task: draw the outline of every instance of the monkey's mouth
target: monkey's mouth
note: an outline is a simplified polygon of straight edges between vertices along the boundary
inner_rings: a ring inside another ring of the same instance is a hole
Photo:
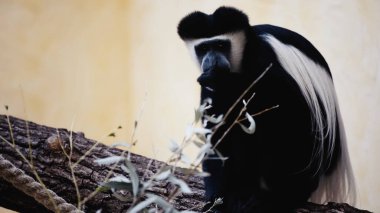
[[[203,75],[199,76],[197,80],[201,87],[210,92],[215,92],[216,88],[216,83],[215,76],[205,74],[201,74]]]
[[[217,91],[223,90],[223,88],[225,88],[227,83],[230,81],[232,76],[227,72],[215,71],[209,71],[211,72],[206,72],[201,74],[198,78],[197,80],[201,87],[208,91],[212,93],[214,93]]]
[[[205,88],[205,89],[211,92],[214,92],[214,89],[210,87],[207,86],[203,88]]]

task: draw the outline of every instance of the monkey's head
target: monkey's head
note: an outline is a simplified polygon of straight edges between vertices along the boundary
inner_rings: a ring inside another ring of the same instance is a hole
[[[241,72],[241,67],[244,49],[247,41],[245,31],[250,27],[248,17],[243,13],[236,9],[228,7],[219,7],[214,13],[209,15],[198,11],[192,13],[183,18],[178,25],[178,33],[181,38],[186,44],[192,56],[199,65],[202,72],[198,80],[203,89],[205,89],[212,93],[223,87],[233,78]]]

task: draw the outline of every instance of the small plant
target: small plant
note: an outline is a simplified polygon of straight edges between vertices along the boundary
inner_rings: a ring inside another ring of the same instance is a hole
[[[219,159],[223,161],[228,160],[216,148],[235,125],[239,125],[243,131],[249,134],[254,134],[257,125],[253,117],[278,107],[277,105],[254,114],[247,113],[247,107],[256,93],[252,93],[247,100],[243,99],[248,93],[256,82],[261,79],[270,68],[271,63],[260,77],[253,82],[236,101],[225,115],[207,115],[206,111],[212,107],[212,100],[208,99],[195,110],[194,121],[186,129],[184,138],[180,144],[173,140],[170,141],[169,148],[172,153],[172,155],[167,162],[168,164],[159,169],[157,173],[145,181],[138,177],[135,168],[128,157],[116,156],[96,160],[96,163],[103,165],[119,165],[126,175],[118,176],[111,178],[102,185],[103,189],[109,189],[121,200],[128,201],[128,196],[123,197],[119,196],[125,192],[132,192],[133,198],[132,205],[128,212],[138,212],[142,211],[151,212],[157,212],[159,206],[160,212],[193,212],[189,210],[183,211],[177,211],[171,202],[179,193],[189,194],[193,192],[186,183],[186,179],[192,175],[205,176],[209,174],[199,171],[202,163],[206,159],[211,155],[217,155]],[[159,181],[165,181],[175,185],[175,189],[165,198],[147,192],[150,188],[155,186]],[[214,145],[210,142],[213,135],[221,126],[226,125],[226,118],[231,115],[232,110],[236,110],[238,103],[242,103],[243,105],[238,114],[229,125],[227,129]],[[177,178],[175,173],[179,161],[189,166],[189,169],[184,179]],[[198,147],[198,152],[195,159],[191,159],[183,152],[189,144],[193,144]],[[210,212],[215,206],[222,204],[222,198],[218,198],[206,212]],[[245,126],[242,121],[248,121],[249,125]],[[207,128],[209,122],[213,126],[211,129]]]

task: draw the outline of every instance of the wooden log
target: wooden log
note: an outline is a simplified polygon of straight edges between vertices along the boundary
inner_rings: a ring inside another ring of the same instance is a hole
[[[16,166],[24,171],[30,176],[35,177],[27,163],[25,163],[15,149],[17,149],[30,160],[29,155],[33,160],[33,164],[43,183],[50,189],[72,204],[76,205],[78,201],[69,166],[69,161],[67,157],[61,149],[61,144],[69,153],[70,133],[67,129],[58,129],[36,124],[32,122],[28,122],[14,117],[9,117],[12,134],[6,116],[0,115],[0,136],[12,144],[12,136],[14,139],[15,147],[10,146],[9,144],[3,141],[0,142],[0,154]],[[123,151],[115,148],[111,148],[100,143],[94,147],[96,141],[85,138],[83,133],[73,133],[71,137],[73,146],[71,161],[75,162],[89,150],[92,148],[92,152],[76,166],[74,171],[80,194],[82,200],[95,190],[104,180],[110,169],[110,166],[100,166],[94,162],[97,159],[112,156],[120,156]],[[11,186],[4,181],[0,181],[0,205],[9,208],[19,211],[28,211],[32,208],[41,208],[37,202],[33,204],[32,199],[25,197],[19,197],[23,194],[16,190],[10,191]],[[130,206],[132,202],[123,202],[112,196],[111,192],[101,192],[85,203],[85,212],[94,212],[100,208],[104,212],[119,212],[126,211]],[[174,205],[179,209],[185,209],[194,208],[195,212],[203,206],[203,189],[202,180],[198,177],[190,176],[187,181],[194,193],[186,196],[180,195],[174,201]],[[161,168],[165,163],[134,154],[131,154],[131,161],[137,169],[137,173],[141,177],[145,174],[142,180],[147,180]],[[157,186],[149,191],[163,196],[168,196],[174,188],[171,184],[164,183],[157,183]],[[122,174],[126,175],[119,167],[114,170],[115,175]],[[13,196],[18,199],[7,199]],[[178,176],[185,177],[183,173]]]
[[[70,161],[62,148],[70,154],[70,142],[72,145],[71,163],[77,162],[89,149],[93,150],[74,167],[74,173],[81,201],[97,189],[104,181],[110,170],[110,166],[101,166],[93,162],[97,159],[113,156],[120,156],[124,150],[109,147],[90,139],[85,138],[83,133],[70,132],[66,129],[48,127],[10,116],[0,115],[0,155],[14,164],[17,168],[21,169],[27,174],[35,178],[33,171],[28,163],[23,160],[19,153],[25,156],[32,165],[46,187],[74,205],[78,205],[78,198],[76,188],[73,182],[73,177],[69,165]],[[4,180],[0,178],[0,206],[21,212],[50,212],[46,208]],[[176,174],[178,178],[185,179],[193,193],[180,195],[175,198],[172,202],[175,207],[180,210],[190,209],[194,211],[200,211],[204,205],[204,192],[202,178],[195,176],[188,176],[186,169],[180,169]],[[82,207],[85,212],[95,212],[101,208],[103,212],[125,212],[130,206],[132,201],[120,201],[109,191],[101,191],[85,203]],[[147,180],[166,164],[137,154],[131,154],[131,161],[137,169],[137,174],[143,182]],[[346,204],[332,203],[325,205],[307,203],[295,212],[349,212],[356,213],[369,211],[360,210]],[[165,182],[156,182],[156,186],[148,191],[167,198],[175,190],[174,186]],[[115,175],[126,174],[118,166],[114,171]]]

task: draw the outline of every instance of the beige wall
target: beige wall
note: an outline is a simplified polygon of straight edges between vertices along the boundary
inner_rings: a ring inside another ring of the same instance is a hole
[[[109,143],[115,141],[130,141],[133,123],[136,118],[140,123],[136,137],[139,141],[135,152],[162,160],[167,160],[169,153],[167,146],[169,139],[181,140],[186,125],[192,121],[193,110],[198,104],[199,89],[195,81],[198,73],[184,46],[176,34],[176,25],[184,15],[196,9],[210,13],[220,5],[233,5],[242,9],[250,16],[252,24],[269,23],[289,28],[302,34],[315,44],[329,62],[334,77],[348,136],[349,144],[360,195],[359,206],[374,211],[380,211],[378,199],[380,195],[380,166],[378,166],[380,146],[380,112],[377,108],[380,104],[380,27],[380,2],[375,0],[341,0],[307,1],[298,0],[234,1],[133,0],[127,1],[76,0],[58,1],[1,0],[0,5],[0,105],[10,105],[10,114],[51,126],[69,128],[74,121],[74,130],[85,132],[88,137]],[[120,124],[124,127],[116,139],[108,139],[104,137]],[[6,113],[2,106],[0,113]]]

